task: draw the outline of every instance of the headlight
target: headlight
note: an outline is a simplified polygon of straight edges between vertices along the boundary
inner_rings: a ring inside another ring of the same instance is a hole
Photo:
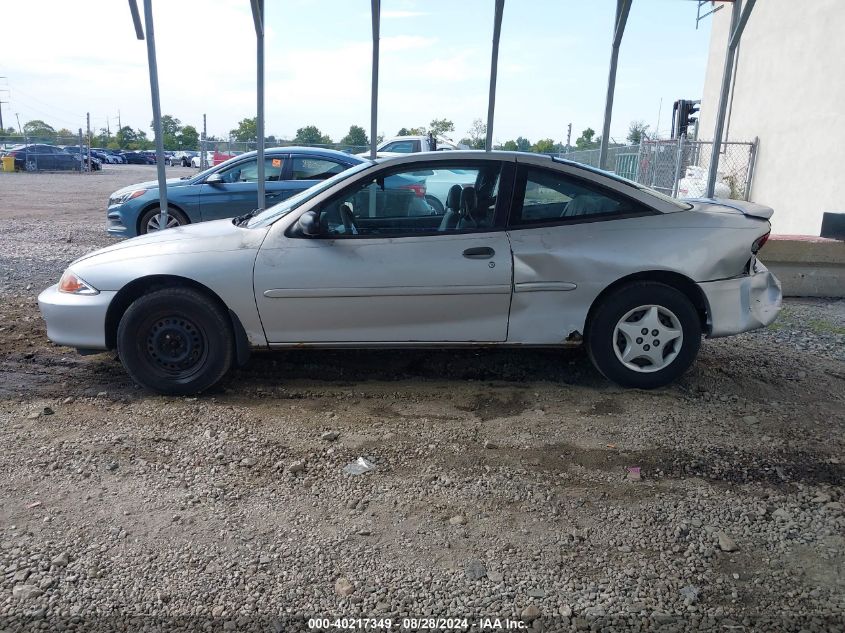
[[[109,205],[122,204],[132,199],[142,196],[148,190],[144,189],[140,189],[117,195],[113,195],[109,200]]]
[[[70,270],[66,270],[60,279],[58,287],[59,291],[71,294],[84,295],[97,295],[99,291],[81,279],[74,273]]]

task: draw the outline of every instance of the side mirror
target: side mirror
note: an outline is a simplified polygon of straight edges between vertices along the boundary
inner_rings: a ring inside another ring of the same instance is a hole
[[[321,232],[318,214],[314,211],[309,211],[301,215],[297,223],[297,226],[300,232],[304,235],[310,237],[318,236]]]
[[[209,175],[205,182],[210,185],[219,185],[225,183],[222,177],[219,173],[216,173]]]

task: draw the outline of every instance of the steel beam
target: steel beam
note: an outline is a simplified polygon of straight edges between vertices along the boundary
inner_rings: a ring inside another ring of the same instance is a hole
[[[712,146],[705,197],[712,198],[715,192],[715,188],[728,102],[731,90],[731,82],[736,50],[756,0],[748,0],[743,11],[742,6],[742,0],[734,0],[732,8],[730,31],[726,54]]]
[[[614,34],[612,45],[603,125],[600,146],[599,167],[605,170],[608,148],[614,95],[619,51],[627,20],[633,0],[617,0],[616,18]]]
[[[378,97],[379,52],[380,44],[380,8],[381,0],[371,0],[372,38],[371,102],[370,141],[370,158],[375,160],[377,153],[377,131]]]
[[[264,107],[265,103],[264,68],[264,0],[251,0],[252,11],[256,35],[257,51],[257,115],[256,119],[257,127],[257,145],[256,149],[257,169],[257,210],[263,210],[266,204],[264,147],[265,135]]]
[[[153,115],[153,126],[155,137],[157,174],[160,207],[159,224],[160,230],[167,228],[168,214],[168,208],[162,127],[159,88],[152,8],[152,0],[144,0],[144,15],[147,51]]]
[[[485,150],[489,152],[492,148],[496,87],[499,46],[504,4],[504,0],[496,0],[495,8],[491,60],[490,83],[489,91],[485,146]]]
[[[128,0],[129,2],[130,10],[136,34],[137,39],[144,40],[144,34],[139,11],[137,3],[137,0]]]

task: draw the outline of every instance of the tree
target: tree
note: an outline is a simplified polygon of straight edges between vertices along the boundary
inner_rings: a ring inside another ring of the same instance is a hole
[[[122,149],[136,150],[141,149],[147,149],[152,145],[143,129],[134,130],[129,126],[125,126],[116,132],[115,141],[118,147]]]
[[[516,139],[516,143],[519,151],[525,152],[529,151],[532,145],[530,141],[526,138],[520,136]]]
[[[480,118],[476,118],[468,131],[468,137],[461,140],[461,143],[468,145],[472,149],[485,149],[487,127]]]
[[[257,117],[252,118],[244,118],[238,123],[238,127],[230,131],[230,136],[235,140],[241,142],[257,141]]]
[[[187,125],[182,128],[178,138],[180,148],[184,150],[192,150],[199,147],[199,134],[196,128],[190,125]]]
[[[555,144],[552,138],[548,138],[546,139],[542,139],[537,141],[532,148],[532,151],[539,153],[548,154],[555,152]]]
[[[453,121],[443,118],[441,119],[433,119],[430,123],[429,128],[429,132],[436,138],[444,136],[447,132],[454,132],[454,126]]]
[[[518,151],[519,149],[516,141],[512,140],[508,140],[503,144],[502,149],[506,151]]]
[[[582,131],[581,135],[576,139],[575,144],[576,148],[580,150],[593,149],[598,148],[600,139],[598,138],[594,139],[595,135],[595,131],[589,127]]]
[[[298,130],[293,142],[308,145],[313,145],[332,144],[332,139],[327,135],[323,135],[317,127],[313,125],[310,125],[299,129]]]
[[[630,144],[639,144],[644,137],[647,137],[647,132],[650,126],[645,124],[643,121],[634,121],[630,123],[628,132],[627,139]]]
[[[56,136],[56,132],[54,128],[41,120],[33,120],[24,124],[23,129],[25,135],[30,138],[35,138],[45,140],[55,140]]]
[[[346,136],[341,139],[340,144],[348,146],[360,146],[365,147],[370,144],[366,131],[361,126],[355,125],[351,125]]]

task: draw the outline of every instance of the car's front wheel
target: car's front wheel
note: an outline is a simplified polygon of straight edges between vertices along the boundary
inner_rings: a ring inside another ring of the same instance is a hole
[[[117,334],[117,348],[121,361],[132,378],[138,383],[157,392],[176,395],[194,394],[204,391],[219,382],[231,367],[234,357],[234,341],[231,324],[227,314],[213,299],[192,288],[173,287],[160,289],[142,296],[131,304],[120,321]]]
[[[162,229],[160,207],[153,207],[145,212],[141,217],[139,223],[139,235],[157,231]],[[172,228],[188,224],[190,220],[181,212],[172,208],[168,211],[166,224],[164,228]]]
[[[700,317],[690,300],[680,291],[665,284],[654,282],[635,282],[620,288],[604,298],[594,311],[588,326],[587,347],[592,362],[604,376],[622,386],[649,389],[666,385],[679,377],[687,370],[695,359],[700,347],[702,331]]]

